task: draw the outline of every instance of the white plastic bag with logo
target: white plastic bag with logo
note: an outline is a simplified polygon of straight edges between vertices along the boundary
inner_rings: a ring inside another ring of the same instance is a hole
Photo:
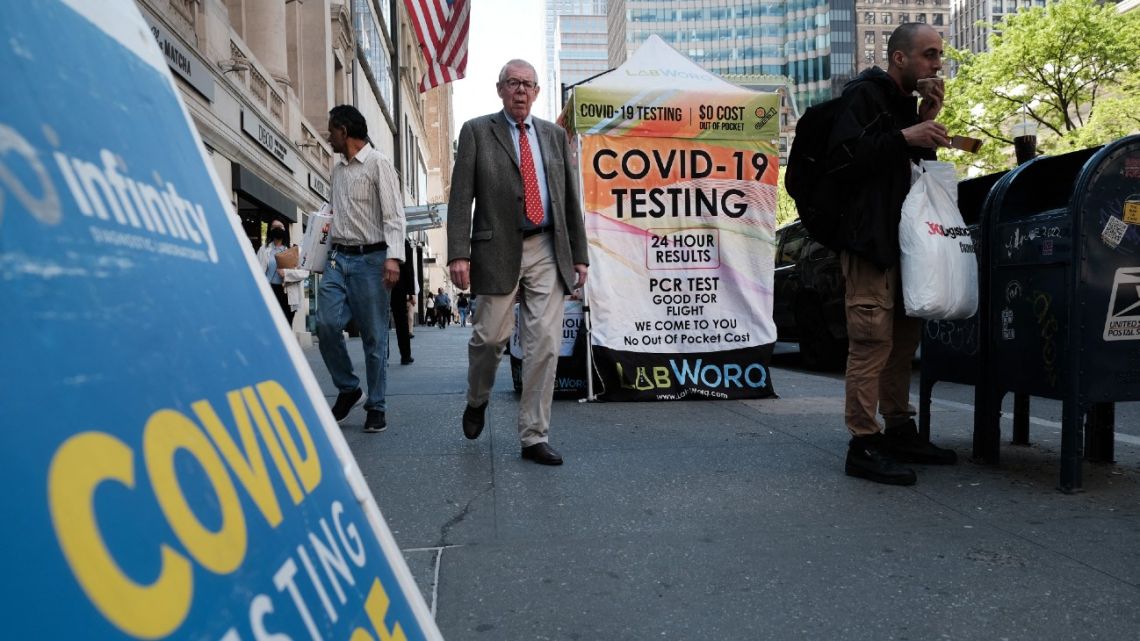
[[[978,268],[975,251],[975,242],[965,225],[956,203],[956,177],[951,164],[923,160],[921,166],[912,165],[913,184],[903,204],[899,232],[901,256],[901,274],[905,311],[908,316],[932,320],[951,320],[968,318],[976,314],[978,303]]]
[[[299,268],[322,274],[327,258],[332,220],[332,210],[327,203],[322,206],[320,210],[310,215],[301,246],[300,253]]]

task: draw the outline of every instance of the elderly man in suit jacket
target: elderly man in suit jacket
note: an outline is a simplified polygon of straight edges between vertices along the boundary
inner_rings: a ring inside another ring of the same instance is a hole
[[[462,420],[465,437],[477,439],[485,424],[486,409],[498,365],[513,330],[513,304],[520,294],[520,336],[524,353],[522,389],[518,425],[522,457],[545,465],[560,465],[563,459],[548,443],[549,420],[562,326],[564,294],[585,284],[588,270],[588,252],[575,175],[564,130],[552,123],[535,118],[529,112],[539,92],[536,73],[532,65],[516,58],[502,67],[496,87],[504,110],[465,122],[461,129],[448,209],[448,251],[450,276],[456,287],[478,294],[479,310],[470,341],[467,404]]]

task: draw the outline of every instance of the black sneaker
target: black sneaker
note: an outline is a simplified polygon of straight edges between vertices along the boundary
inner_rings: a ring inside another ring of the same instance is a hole
[[[850,476],[866,479],[878,483],[907,486],[912,485],[917,481],[914,471],[899,464],[888,454],[881,433],[871,436],[851,438],[845,462],[845,473]]]
[[[884,433],[884,440],[886,449],[893,458],[901,462],[907,463],[941,465],[954,465],[957,461],[957,454],[953,450],[937,447],[921,436],[913,419],[897,426],[888,427]]]
[[[363,428],[363,432],[368,433],[378,433],[387,429],[386,419],[386,415],[384,411],[376,410],[367,410],[366,420]]]
[[[335,419],[339,422],[346,418],[351,410],[364,394],[360,388],[356,388],[354,391],[339,393],[336,401],[331,410]]]

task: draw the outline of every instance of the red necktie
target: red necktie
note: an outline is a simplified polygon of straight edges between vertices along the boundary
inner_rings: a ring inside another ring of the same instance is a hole
[[[526,123],[517,123],[520,134],[519,141],[520,165],[520,171],[523,182],[525,201],[526,218],[534,225],[542,225],[544,215],[539,188],[527,131]]]

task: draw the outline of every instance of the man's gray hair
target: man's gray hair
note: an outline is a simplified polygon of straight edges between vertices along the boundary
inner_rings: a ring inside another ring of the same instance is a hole
[[[537,81],[537,72],[533,65],[525,60],[521,59],[512,59],[505,64],[501,69],[498,79],[498,84],[504,82],[507,78],[507,68],[513,66],[519,66],[527,68],[531,71]]]

